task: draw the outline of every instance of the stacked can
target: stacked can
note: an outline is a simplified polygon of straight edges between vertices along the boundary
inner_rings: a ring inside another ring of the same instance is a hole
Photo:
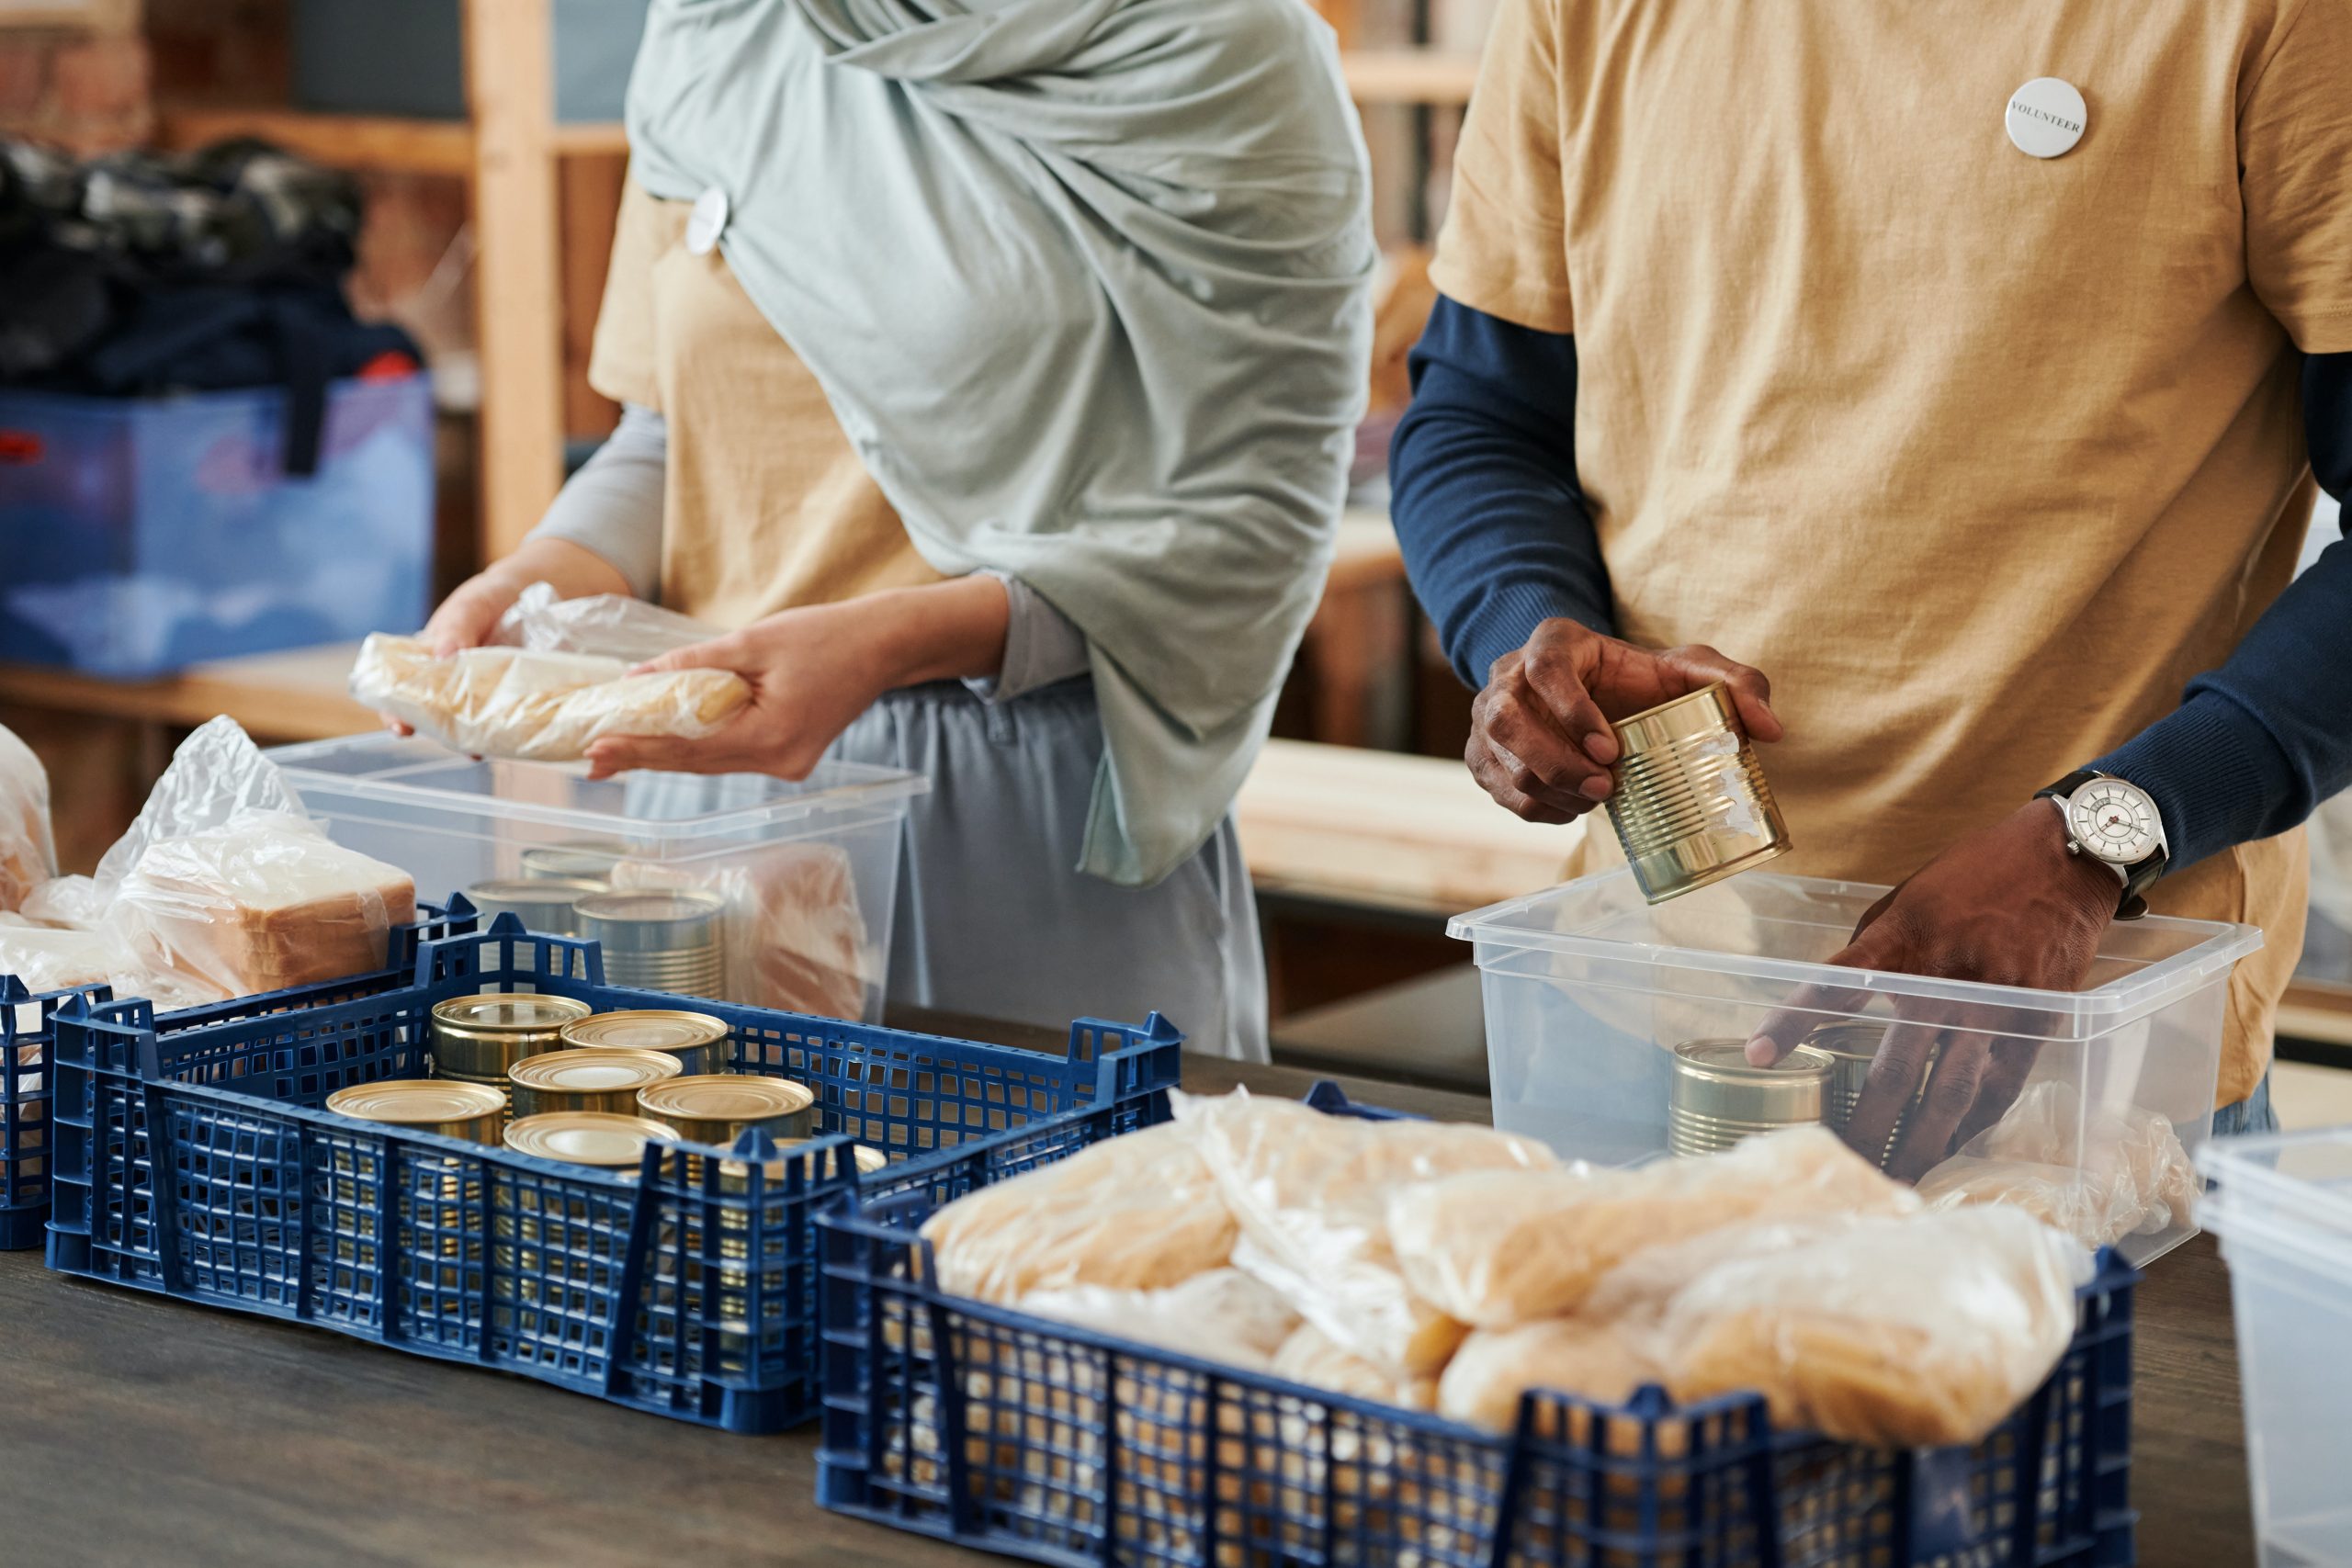
[[[615,986],[700,997],[718,996],[723,987],[722,898],[695,890],[637,890],[597,893],[578,898],[573,905],[577,935],[602,943],[606,981]]]
[[[578,1287],[592,1287],[618,1271],[628,1244],[628,1212],[605,1194],[518,1174],[515,1179],[498,1183],[492,1214],[494,1274],[519,1306],[560,1311]],[[635,1179],[646,1144],[655,1140],[675,1140],[674,1129],[645,1118],[594,1111],[553,1111],[514,1120],[504,1129],[503,1144],[514,1152]]]
[[[563,1028],[590,1016],[590,1007],[576,999],[533,993],[485,993],[446,1000],[432,1009],[432,1040],[435,1077],[492,1088],[504,1101],[509,1072],[517,1063],[530,1056],[561,1048]]]
[[[503,879],[477,884],[464,890],[485,925],[501,913],[514,913],[530,932],[568,937],[579,935],[576,902],[606,890],[603,883],[549,878]]]
[[[1748,1063],[1742,1039],[1699,1039],[1676,1045],[1668,1111],[1668,1146],[1678,1156],[1719,1153],[1752,1134],[1822,1121],[1833,1064],[1826,1053],[1801,1044],[1775,1066],[1761,1068]]]
[[[418,1311],[463,1312],[462,1274],[481,1262],[481,1239],[469,1220],[481,1212],[482,1160],[456,1155],[435,1156],[420,1149],[397,1161],[386,1150],[339,1140],[330,1146],[331,1203],[322,1222],[339,1263],[354,1266],[385,1258],[377,1224],[381,1195],[375,1187],[398,1172],[391,1210],[400,1234],[403,1275]],[[325,1109],[337,1114],[413,1133],[430,1133],[479,1144],[495,1143],[506,1106],[503,1092],[487,1085],[405,1078],[348,1087],[329,1095]]]
[[[1830,1094],[1825,1107],[1825,1119],[1832,1128],[1844,1134],[1867,1082],[1870,1069],[1890,1026],[1883,1020],[1849,1019],[1831,1021],[1815,1028],[1804,1043],[1833,1059]],[[1875,1158],[1882,1168],[1886,1165],[1923,1097],[1940,1046],[1931,1046],[1927,1066],[1912,1096],[1899,1112]]]
[[[712,1015],[683,1010],[633,1010],[600,1014],[566,1024],[561,1031],[560,1044],[567,1049],[650,1051],[675,1057],[684,1075],[724,1075],[732,1065],[729,1025]]]
[[[1620,752],[1606,808],[1638,886],[1652,905],[1709,885],[1784,853],[1791,846],[1790,835],[1751,746],[1739,728],[1729,689],[1719,682],[1612,724]]]
[[[509,1070],[509,1096],[514,1118],[523,1119],[557,1111],[597,1111],[634,1116],[639,1090],[681,1075],[682,1067],[676,1056],[660,1052],[623,1049],[563,1049],[528,1057]]]

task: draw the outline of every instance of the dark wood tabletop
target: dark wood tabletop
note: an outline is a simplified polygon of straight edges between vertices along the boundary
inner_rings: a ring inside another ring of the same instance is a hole
[[[48,1273],[31,1252],[0,1255],[0,1562],[56,1568],[145,1563],[205,1568],[622,1568],[676,1563],[946,1564],[989,1559],[823,1512],[813,1504],[814,1428],[770,1438],[740,1438],[637,1413],[514,1377],[433,1362],[312,1329],[191,1306]],[[2138,1296],[2133,1498],[2142,1511],[2139,1560],[2152,1568],[2232,1568],[2254,1562],[2227,1275],[2210,1238],[2200,1238],[2154,1264]],[[1312,1079],[1303,1072],[1189,1059],[1187,1087],[1301,1093]],[[1485,1101],[1466,1096],[1342,1079],[1354,1098],[1451,1119],[1484,1119]]]

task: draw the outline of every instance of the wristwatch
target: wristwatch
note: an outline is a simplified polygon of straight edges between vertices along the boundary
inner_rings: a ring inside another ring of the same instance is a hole
[[[2116,919],[2132,921],[2147,913],[2143,893],[2165,872],[2169,850],[2158,807],[2147,792],[2120,778],[2086,769],[2077,771],[2035,795],[2053,801],[2069,837],[2068,852],[2088,857],[2114,871],[2122,886]]]

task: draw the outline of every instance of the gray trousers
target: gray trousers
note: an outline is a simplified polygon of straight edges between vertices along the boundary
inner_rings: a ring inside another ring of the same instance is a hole
[[[990,705],[958,682],[937,682],[890,694],[854,721],[828,753],[837,760],[903,769],[928,776],[933,789],[912,800],[901,863],[888,985],[892,1000],[1058,1029],[1081,1015],[1136,1023],[1156,1010],[1187,1033],[1189,1049],[1262,1063],[1269,1056],[1263,955],[1248,873],[1230,817],[1193,858],[1152,888],[1123,888],[1075,871],[1102,743],[1091,681],[1079,678]]]

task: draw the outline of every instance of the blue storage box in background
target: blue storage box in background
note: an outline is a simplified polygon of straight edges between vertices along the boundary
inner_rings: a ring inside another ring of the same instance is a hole
[[[132,400],[0,389],[0,660],[72,668],[117,678],[155,677],[205,660],[357,638],[373,630],[413,628],[429,610],[434,520],[433,413],[428,377],[340,381],[331,389],[317,473],[294,479],[284,471],[286,392],[274,388]]]

